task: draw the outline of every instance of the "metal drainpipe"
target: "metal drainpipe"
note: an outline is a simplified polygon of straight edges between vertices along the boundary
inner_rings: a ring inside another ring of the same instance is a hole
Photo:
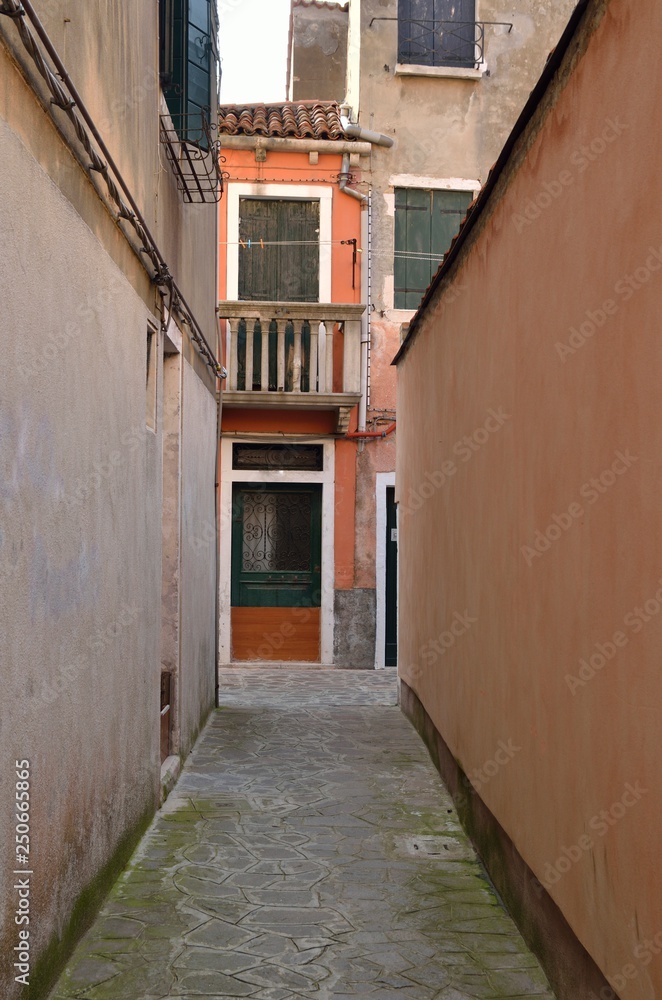
[[[341,171],[339,179],[339,190],[348,195],[363,203],[369,199],[367,195],[360,192],[347,186],[350,178],[350,158],[348,153],[343,154]]]
[[[366,430],[368,399],[368,357],[370,337],[370,303],[371,229],[370,223],[371,201],[370,195],[368,195],[368,209],[362,216],[362,245],[365,251],[362,257],[361,285],[362,299],[366,304],[366,309],[361,318],[360,372],[361,374],[361,397],[359,405],[358,428],[360,432]]]
[[[396,422],[394,421],[382,431],[374,431],[350,432],[345,435],[346,438],[351,439],[361,439],[384,438],[396,430]]]
[[[349,136],[378,145],[391,148],[394,144],[394,138],[381,133],[369,130],[351,122],[347,117],[341,115],[341,123],[344,133]]]

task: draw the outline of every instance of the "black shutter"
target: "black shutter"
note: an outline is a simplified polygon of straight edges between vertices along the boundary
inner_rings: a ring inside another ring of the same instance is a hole
[[[475,67],[475,0],[398,0],[398,61],[407,64],[427,66],[448,66]]]

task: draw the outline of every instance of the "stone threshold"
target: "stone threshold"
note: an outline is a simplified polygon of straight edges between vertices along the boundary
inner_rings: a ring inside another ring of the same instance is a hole
[[[172,755],[165,758],[161,766],[160,777],[160,801],[159,805],[162,806],[175,785],[181,771],[181,761],[179,756]]]
[[[347,668],[339,667],[333,664],[325,664],[317,662],[297,661],[235,661],[225,664],[220,664],[219,670],[231,670],[256,669],[264,671],[273,670],[287,670],[292,669],[341,672]]]

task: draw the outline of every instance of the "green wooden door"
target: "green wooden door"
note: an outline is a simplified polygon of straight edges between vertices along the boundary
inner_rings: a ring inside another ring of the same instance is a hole
[[[319,301],[319,242],[320,210],[319,201],[241,198],[239,230],[239,300],[314,302]]]
[[[254,607],[319,607],[321,602],[321,484],[234,484],[233,495],[232,574],[231,602],[233,606]]]

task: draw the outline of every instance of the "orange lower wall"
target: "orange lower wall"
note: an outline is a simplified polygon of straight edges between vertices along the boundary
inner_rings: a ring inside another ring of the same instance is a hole
[[[332,411],[305,412],[287,411],[278,411],[259,409],[233,408],[224,405],[222,412],[222,433],[254,433],[278,435],[283,434],[301,434],[322,435],[334,433],[336,428],[336,417]]]
[[[320,657],[320,609],[300,607],[281,608],[277,607],[233,607],[231,611],[232,646],[232,659],[238,661],[318,662]]]
[[[421,700],[451,752],[598,965],[626,1000],[648,1000],[662,995],[662,948],[662,910],[657,871],[662,812],[662,771],[658,763],[662,720],[662,349],[662,235],[657,207],[662,201],[662,139],[657,128],[662,79],[652,40],[662,36],[662,7],[654,1],[612,0],[584,55],[490,217],[485,214],[452,284],[431,305],[398,369],[398,471],[400,590],[400,673]],[[655,65],[644,87],[632,85],[647,52]]]

